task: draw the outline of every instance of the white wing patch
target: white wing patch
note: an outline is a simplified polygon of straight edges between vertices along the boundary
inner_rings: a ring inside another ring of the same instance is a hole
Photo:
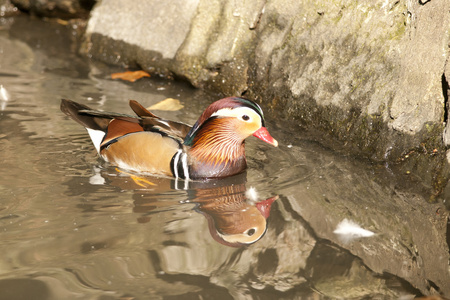
[[[93,143],[98,153],[100,153],[100,148],[101,142],[102,142],[105,135],[105,132],[104,132],[100,130],[96,130],[88,128],[86,128]]]

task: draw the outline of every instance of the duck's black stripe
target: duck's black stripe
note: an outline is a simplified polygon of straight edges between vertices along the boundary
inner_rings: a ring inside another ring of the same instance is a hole
[[[187,155],[186,153],[182,153],[181,159],[181,163],[183,171],[184,177],[182,178],[189,180],[190,178],[189,172],[189,168],[187,159]]]
[[[170,167],[172,174],[175,178],[179,178],[180,176],[179,167],[180,157],[182,153],[181,149],[177,151],[173,156],[170,163]]]
[[[187,154],[179,150],[172,158],[170,164],[170,168],[172,173],[175,178],[189,179],[189,168],[187,162]]]

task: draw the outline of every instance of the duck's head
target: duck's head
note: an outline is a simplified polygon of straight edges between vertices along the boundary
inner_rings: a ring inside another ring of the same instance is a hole
[[[235,97],[229,97],[217,101],[211,104],[202,114],[191,130],[186,136],[184,144],[189,146],[193,146],[197,140],[201,138],[198,134],[201,131],[204,135],[208,133],[213,134],[218,133],[222,133],[224,137],[236,140],[236,142],[241,142],[251,135],[256,137],[276,147],[278,146],[278,142],[271,136],[265,126],[264,116],[261,107],[254,102],[246,99]]]

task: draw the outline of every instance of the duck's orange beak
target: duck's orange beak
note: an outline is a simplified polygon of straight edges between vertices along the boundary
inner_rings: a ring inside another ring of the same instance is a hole
[[[278,146],[278,142],[270,135],[268,131],[265,127],[262,127],[252,134],[254,136],[276,147]]]

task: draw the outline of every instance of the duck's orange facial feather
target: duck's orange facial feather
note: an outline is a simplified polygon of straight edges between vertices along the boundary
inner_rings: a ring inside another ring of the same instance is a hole
[[[210,120],[203,125],[201,129],[194,138],[194,144],[190,150],[192,156],[198,160],[210,165],[215,166],[219,164],[225,164],[233,162],[236,158],[243,155],[242,143],[243,139],[237,132],[234,127],[230,124],[230,120],[220,118],[216,118]]]

